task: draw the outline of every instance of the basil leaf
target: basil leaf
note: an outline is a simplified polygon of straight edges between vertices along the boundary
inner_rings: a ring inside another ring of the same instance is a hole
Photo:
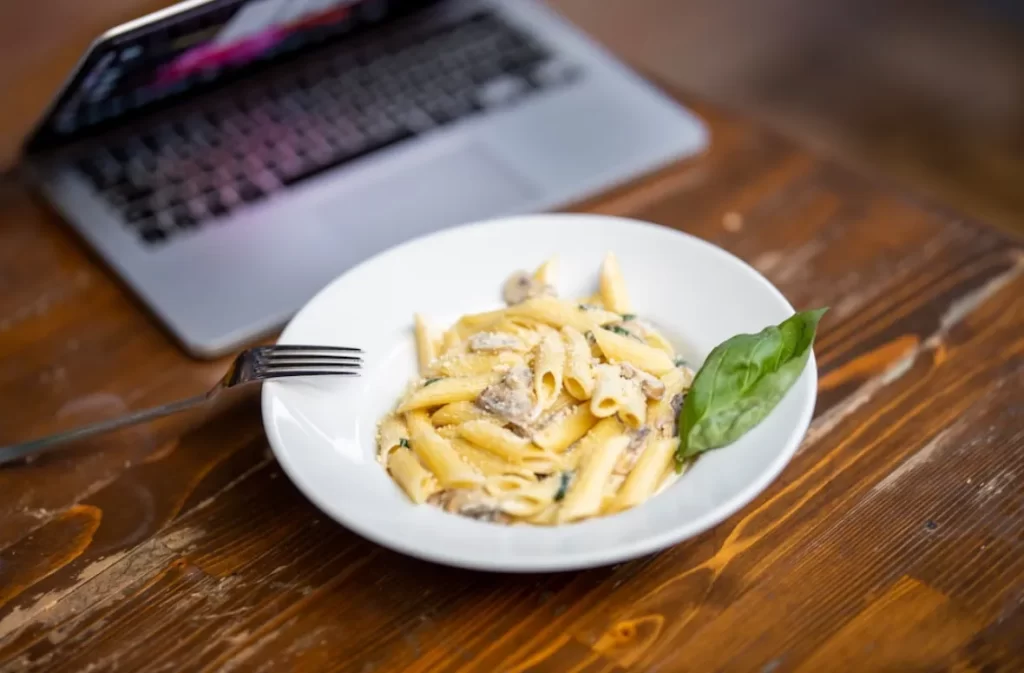
[[[728,339],[713,350],[694,378],[679,415],[680,443],[675,455],[677,466],[703,452],[730,444],[761,422],[773,409],[799,377],[811,353],[817,326],[827,308],[797,313],[776,326],[770,326],[756,334],[741,334]]]

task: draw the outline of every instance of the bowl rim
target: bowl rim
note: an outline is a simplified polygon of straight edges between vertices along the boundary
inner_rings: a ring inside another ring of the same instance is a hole
[[[352,532],[373,543],[411,557],[452,567],[489,572],[522,573],[571,571],[604,566],[633,559],[660,551],[705,532],[737,513],[765,490],[790,462],[805,438],[817,403],[818,375],[815,356],[813,350],[805,367],[812,375],[807,400],[776,458],[749,484],[738,493],[702,516],[666,528],[661,532],[627,543],[621,543],[602,551],[564,552],[549,554],[517,555],[512,563],[498,557],[482,560],[468,559],[442,549],[423,548],[401,537],[385,538],[374,528],[337,510],[305,482],[281,445],[281,438],[275,431],[270,408],[275,399],[273,382],[265,383],[261,395],[261,409],[265,434],[276,460],[295,487],[322,512]],[[383,250],[343,272],[326,284],[294,314],[279,336],[279,343],[287,343],[291,328],[345,277],[377,262],[379,258],[422,244],[425,240],[459,236],[469,230],[502,226],[513,226],[555,219],[565,221],[605,221],[640,227],[664,236],[683,236],[708,253],[744,267],[782,303],[791,314],[795,312],[791,304],[775,286],[748,262],[711,242],[684,231],[642,220],[612,215],[581,213],[540,213],[484,219],[424,234]],[[491,527],[495,524],[471,521],[475,525]]]

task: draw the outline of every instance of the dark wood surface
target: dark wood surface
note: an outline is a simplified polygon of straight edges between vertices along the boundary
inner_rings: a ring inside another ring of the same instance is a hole
[[[1020,671],[1024,664],[1024,246],[1002,233],[908,198],[809,154],[746,122],[697,105],[714,133],[711,152],[579,206],[580,210],[635,216],[691,232],[734,252],[762,270],[799,308],[830,304],[817,344],[821,391],[813,425],[795,460],[753,504],[706,534],[644,559],[584,572],[520,576],[466,572],[412,560],[364,541],[323,516],[290,484],[269,453],[252,393],[217,408],[108,436],[24,465],[0,468],[0,671],[457,671],[501,672],[725,671]],[[226,365],[188,360],[59,222],[20,186],[8,184],[0,195],[0,444],[195,393],[209,385]]]

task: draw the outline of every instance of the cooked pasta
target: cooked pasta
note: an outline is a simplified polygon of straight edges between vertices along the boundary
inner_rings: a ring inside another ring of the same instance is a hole
[[[504,524],[557,525],[615,513],[641,504],[674,482],[673,455],[678,442],[677,415],[694,373],[676,357],[672,345],[655,327],[633,315],[623,274],[615,255],[609,253],[600,268],[599,285],[586,300],[559,299],[555,288],[557,261],[553,256],[532,272],[515,272],[502,287],[506,308],[464,315],[444,331],[434,331],[425,315],[413,316],[419,376],[377,428],[378,459],[405,494],[416,504],[426,503],[463,516]]]
[[[566,350],[567,356],[563,380],[566,392],[578,400],[584,401],[590,399],[593,393],[594,383],[593,360],[590,346],[583,334],[571,326],[562,327],[562,334],[566,342]]]

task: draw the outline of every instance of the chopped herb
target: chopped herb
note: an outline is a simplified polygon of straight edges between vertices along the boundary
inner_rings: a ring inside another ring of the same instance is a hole
[[[427,378],[423,385],[425,387],[442,380],[440,376],[435,378]]]
[[[588,330],[584,334],[587,340],[590,344],[595,344],[596,342],[593,332]]]
[[[634,314],[626,313],[621,316],[623,321],[626,322],[635,320],[637,318],[636,314]]]
[[[560,485],[554,497],[554,501],[561,501],[565,497],[572,475],[570,472],[562,472],[560,476]]]
[[[674,366],[678,368],[685,367],[689,367],[690,363],[684,358],[678,355],[673,361]]]
[[[628,330],[618,325],[614,325],[608,326],[607,325],[602,327],[607,330],[624,336],[631,337],[635,338],[633,334]]]
[[[586,311],[590,309],[584,304],[578,304],[578,309],[582,311]]]
[[[404,438],[400,438],[399,441],[399,446],[402,447],[406,448],[410,448],[410,445],[408,439]]]

